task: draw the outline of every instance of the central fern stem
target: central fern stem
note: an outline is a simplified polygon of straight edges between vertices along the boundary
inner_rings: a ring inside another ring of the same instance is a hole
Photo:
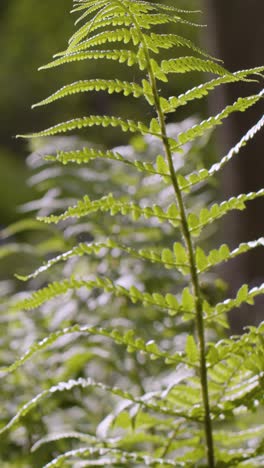
[[[215,468],[214,451],[212,424],[210,408],[206,359],[205,332],[203,316],[202,300],[198,276],[193,245],[191,236],[188,225],[187,218],[182,195],[177,179],[174,168],[172,156],[167,134],[164,115],[160,105],[160,99],[158,94],[155,76],[152,69],[150,61],[149,62],[150,67],[149,72],[149,77],[152,88],[155,101],[155,105],[161,129],[164,148],[167,160],[169,166],[170,174],[178,206],[180,212],[182,232],[188,254],[193,291],[195,298],[195,305],[196,319],[199,343],[200,365],[200,377],[205,415],[204,419],[206,440],[207,444],[207,453],[208,467]]]
[[[208,466],[211,468],[215,468],[214,453],[213,438],[208,386],[208,380],[206,362],[205,330],[204,325],[202,301],[193,244],[188,225],[186,213],[181,191],[177,179],[174,168],[171,151],[166,130],[165,119],[160,104],[160,100],[157,89],[156,81],[152,68],[149,71],[150,84],[151,83],[155,101],[156,108],[162,134],[162,138],[171,178],[178,206],[180,212],[182,233],[184,238],[185,244],[188,254],[193,291],[195,298],[195,305],[196,319],[199,342],[200,364],[200,376],[205,416],[204,420],[205,426],[205,431],[207,446],[207,454]]]
[[[195,298],[195,304],[196,320],[199,344],[200,370],[200,377],[204,410],[204,422],[207,451],[207,455],[208,467],[215,468],[215,462],[212,423],[211,419],[206,360],[205,329],[204,325],[202,300],[197,269],[193,244],[191,234],[189,230],[188,222],[182,195],[177,179],[174,168],[171,150],[167,133],[164,114],[161,107],[155,74],[153,70],[148,49],[143,35],[134,15],[130,12],[131,16],[140,36],[142,45],[147,63],[147,68],[150,84],[152,88],[156,110],[161,130],[163,144],[177,203],[180,212],[181,222],[181,227],[184,240],[189,259],[191,279],[193,291]]]

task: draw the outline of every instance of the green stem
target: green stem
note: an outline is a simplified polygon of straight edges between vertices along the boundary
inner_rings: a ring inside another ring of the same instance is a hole
[[[202,300],[197,270],[193,243],[189,228],[185,209],[182,194],[177,179],[174,168],[173,161],[167,134],[164,115],[161,108],[155,76],[152,69],[150,61],[149,62],[150,67],[149,72],[150,82],[152,86],[159,123],[161,128],[162,138],[171,178],[178,206],[180,212],[182,233],[189,259],[190,269],[193,291],[195,298],[195,306],[197,329],[199,342],[200,362],[200,376],[205,416],[204,425],[205,423],[205,432],[207,444],[207,451],[208,467],[215,468],[213,439],[208,386],[208,381],[206,361],[205,331],[204,326]]]
[[[173,187],[175,194],[178,207],[180,212],[182,233],[189,259],[190,269],[193,291],[195,298],[195,304],[196,320],[199,344],[200,366],[200,377],[204,409],[205,413],[204,423],[207,448],[207,455],[208,467],[214,468],[215,466],[212,421],[211,419],[206,361],[205,329],[204,326],[202,301],[193,245],[191,234],[189,230],[188,222],[182,195],[174,169],[173,160],[166,128],[165,119],[161,106],[156,80],[145,39],[135,18],[132,18],[135,24],[141,37],[141,43],[144,49],[146,59],[149,78],[153,93],[156,110],[160,126],[163,144],[169,168]]]
[[[199,344],[200,364],[200,378],[202,391],[203,403],[205,414],[204,422],[207,450],[207,459],[209,468],[215,468],[214,451],[212,424],[210,409],[206,360],[205,331],[204,326],[202,301],[193,245],[191,235],[189,228],[182,195],[174,169],[173,160],[166,128],[165,119],[160,102],[160,97],[158,91],[156,79],[153,69],[147,45],[143,34],[135,16],[130,10],[124,7],[121,0],[116,0],[119,5],[124,8],[131,18],[139,34],[147,63],[147,69],[150,83],[154,97],[155,107],[161,129],[161,133],[164,149],[168,164],[173,187],[175,194],[177,204],[180,212],[181,222],[181,227],[184,240],[189,259],[190,269],[193,291],[195,298],[195,307],[197,328]]]

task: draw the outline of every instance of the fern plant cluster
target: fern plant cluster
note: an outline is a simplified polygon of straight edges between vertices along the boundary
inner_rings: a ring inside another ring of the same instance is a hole
[[[33,373],[40,391],[25,403],[21,395],[17,411],[9,421],[5,421],[0,431],[2,437],[16,433],[17,427],[35,419],[39,431],[48,433],[38,442],[32,433],[33,451],[50,450],[46,467],[86,466],[243,467],[263,466],[263,424],[245,429],[251,415],[263,406],[263,324],[248,328],[241,337],[227,337],[228,313],[244,303],[254,304],[254,298],[264,293],[264,284],[251,288],[243,284],[234,298],[223,298],[220,290],[209,296],[203,285],[215,279],[215,267],[263,244],[263,238],[243,243],[233,249],[226,244],[208,250],[209,239],[219,220],[232,210],[244,210],[246,202],[263,196],[264,190],[239,195],[218,203],[211,202],[211,184],[220,171],[262,128],[264,121],[262,116],[229,152],[211,166],[202,167],[200,155],[210,133],[233,112],[243,112],[261,100],[264,91],[240,99],[200,123],[190,118],[180,125],[166,124],[181,106],[202,99],[219,86],[262,78],[263,66],[232,73],[185,37],[172,33],[160,33],[163,24],[181,25],[187,30],[200,25],[195,22],[196,12],[183,10],[168,5],[138,0],[74,1],[74,11],[80,14],[77,24],[82,23],[70,40],[68,48],[44,68],[50,68],[85,60],[87,64],[111,60],[136,70],[137,81],[97,78],[68,84],[37,105],[49,104],[77,93],[96,92],[118,93],[148,102],[150,112],[140,121],[131,120],[130,116],[92,115],[77,117],[26,137],[34,138],[51,137],[51,147],[44,150],[44,161],[32,156],[37,171],[30,181],[46,194],[24,209],[38,211],[38,221],[13,227],[13,232],[29,227],[47,229],[52,235],[35,246],[37,255],[49,254],[48,261],[28,275],[20,274],[19,279],[28,281],[28,290],[13,296],[8,305],[8,316],[32,322],[32,309],[48,332],[15,361],[11,360],[0,370],[6,386]],[[59,134],[96,127],[110,127],[133,135],[132,145],[107,149],[102,146],[87,144],[86,139],[60,138]],[[213,74],[212,78],[177,96],[167,97],[166,85],[170,77],[176,81],[177,74],[203,72]],[[177,52],[182,48],[190,50],[190,55],[182,56]],[[163,51],[170,51],[173,58],[162,58]]]

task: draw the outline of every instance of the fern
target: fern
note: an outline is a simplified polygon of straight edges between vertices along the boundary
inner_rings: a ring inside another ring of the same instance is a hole
[[[65,86],[33,107],[46,105],[78,93],[95,92],[118,93],[144,100],[151,109],[142,122],[137,122],[125,116],[95,115],[77,117],[23,137],[36,139],[91,127],[112,127],[135,134],[141,146],[152,139],[155,151],[149,155],[128,151],[124,147],[108,149],[80,143],[80,147],[45,153],[44,164],[58,164],[60,177],[71,177],[74,164],[83,165],[77,181],[85,181],[86,164],[105,175],[111,164],[117,164],[113,194],[109,189],[109,180],[91,182],[97,197],[85,195],[64,207],[59,203],[39,216],[39,223],[23,223],[9,228],[11,234],[28,227],[66,231],[83,219],[94,238],[91,242],[61,241],[59,253],[28,274],[17,275],[21,280],[28,281],[30,290],[11,299],[8,305],[11,316],[37,308],[43,314],[47,305],[51,316],[58,306],[64,308],[67,300],[78,301],[78,315],[85,309],[85,320],[88,313],[91,325],[83,324],[81,318],[76,324],[54,331],[28,348],[16,361],[1,367],[2,378],[20,371],[22,366],[32,364],[38,352],[47,357],[44,366],[52,365],[50,348],[86,338],[84,359],[98,361],[97,379],[88,376],[84,365],[72,377],[66,359],[62,362],[57,383],[48,385],[28,402],[23,402],[11,420],[2,425],[0,433],[4,434],[30,417],[38,404],[45,408],[47,399],[52,400],[51,409],[55,411],[57,393],[78,395],[79,407],[91,398],[90,411],[98,393],[110,399],[87,430],[87,419],[60,434],[51,433],[32,446],[34,450],[56,441],[64,441],[67,448],[44,466],[49,467],[72,466],[161,466],[189,467],[260,466],[264,459],[262,426],[252,428],[252,433],[240,430],[236,419],[245,417],[263,403],[263,324],[249,329],[240,337],[223,338],[229,311],[246,303],[253,304],[255,297],[264,293],[264,284],[251,288],[243,284],[233,299],[209,298],[203,292],[203,282],[209,270],[263,244],[263,238],[243,243],[233,249],[225,244],[205,252],[202,236],[206,236],[210,226],[231,211],[245,209],[245,203],[264,195],[264,189],[240,195],[202,208],[197,190],[216,175],[263,126],[263,116],[227,154],[209,168],[191,167],[186,148],[214,129],[233,112],[244,112],[263,98],[263,92],[238,99],[214,116],[171,134],[165,116],[194,100],[202,99],[221,84],[261,79],[264,66],[232,73],[188,39],[177,34],[162,34],[152,31],[157,26],[171,24],[185,29],[200,26],[190,19],[196,13],[161,4],[136,0],[74,1],[74,11],[81,15],[75,24],[83,23],[70,39],[68,48],[42,69],[82,61],[110,60],[137,69],[138,81],[124,81],[119,77],[82,80]],[[218,76],[168,99],[159,88],[165,89],[171,73],[208,72]],[[161,56],[162,49],[170,50],[183,47],[205,57],[177,56],[166,59]],[[30,249],[27,245],[10,244],[0,252],[2,256]],[[133,284],[123,284],[121,272],[125,261],[133,273]],[[103,359],[109,360],[114,375],[106,374]],[[49,185],[52,179],[49,170],[42,178]],[[150,289],[146,278],[159,277]],[[37,245],[36,254],[45,252],[45,246]],[[122,361],[134,355],[128,367]],[[132,378],[124,379],[130,365]],[[44,197],[39,203],[46,209]],[[115,375],[119,375],[119,383],[115,384]],[[57,280],[57,270],[63,278]]]

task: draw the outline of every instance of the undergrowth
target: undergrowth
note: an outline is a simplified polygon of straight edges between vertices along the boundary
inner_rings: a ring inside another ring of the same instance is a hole
[[[248,201],[264,196],[264,189],[236,196],[218,203],[211,203],[213,182],[223,168],[262,128],[264,121],[262,116],[229,152],[211,166],[202,166],[209,134],[233,112],[243,112],[261,100],[263,92],[239,98],[218,113],[200,122],[190,119],[176,125],[165,123],[172,113],[177,121],[177,109],[207,96],[220,85],[262,79],[263,66],[231,73],[220,63],[183,36],[160,32],[164,24],[181,25],[186,30],[200,25],[194,21],[198,12],[186,11],[162,4],[137,0],[74,1],[74,11],[82,24],[72,37],[66,50],[58,54],[44,69],[86,60],[96,70],[96,60],[111,61],[136,69],[137,80],[130,82],[114,77],[110,80],[98,77],[69,84],[34,106],[47,105],[76,93],[92,92],[120,93],[148,103],[150,111],[139,122],[122,115],[92,115],[78,117],[24,137],[34,139],[53,137],[40,158],[33,155],[30,162],[38,169],[32,181],[44,195],[24,209],[38,211],[38,220],[26,221],[7,229],[6,235],[30,228],[48,231],[51,236],[31,246],[10,244],[2,248],[2,256],[22,250],[39,256],[48,255],[49,259],[32,273],[19,275],[19,280],[28,281],[28,291],[16,293],[4,304],[8,311],[4,320],[11,326],[12,319],[33,321],[28,311],[35,310],[41,324],[43,338],[32,345],[15,361],[12,355],[1,369],[2,380],[7,388],[19,382],[20,391],[32,377],[39,392],[25,402],[21,393],[16,403],[20,408],[5,411],[0,437],[21,435],[17,426],[23,426],[37,456],[44,449],[49,458],[44,467],[88,466],[239,467],[264,466],[264,426],[251,423],[250,415],[263,406],[264,363],[263,354],[264,324],[246,329],[241,336],[227,337],[228,313],[244,303],[254,304],[254,298],[264,293],[263,283],[251,289],[244,283],[233,298],[224,298],[222,283],[216,279],[216,267],[264,243],[263,237],[230,249],[227,243],[211,249],[212,235],[220,220],[232,210],[244,210]],[[109,149],[87,143],[87,138],[57,138],[58,134],[90,128],[110,127],[133,135],[132,144]],[[180,95],[168,97],[165,90],[168,80],[192,72],[204,72],[215,76]],[[182,56],[176,52],[182,47],[193,55]],[[172,58],[163,58],[162,53],[169,50]],[[211,284],[214,291],[209,294],[205,285]],[[34,431],[34,420],[41,439]],[[7,422],[10,411],[14,416]]]

